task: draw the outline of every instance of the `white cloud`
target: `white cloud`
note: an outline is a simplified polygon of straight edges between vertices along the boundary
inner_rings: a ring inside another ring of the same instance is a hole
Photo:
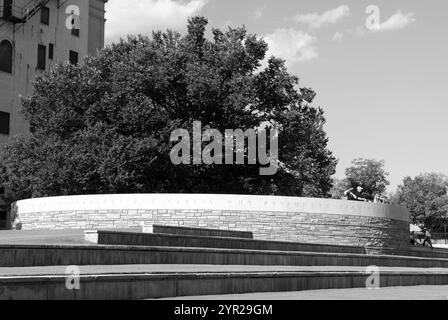
[[[110,0],[106,5],[106,42],[116,41],[121,37],[125,38],[129,34],[138,34],[151,35],[153,29],[159,29],[164,30],[168,28],[176,30],[183,29],[186,25],[188,17],[195,15],[204,7],[208,0],[186,0],[182,1],[170,0]]]
[[[308,61],[317,58],[318,56],[317,48],[313,45],[317,40],[316,38],[303,31],[297,30],[291,28],[289,29],[278,29],[274,32],[265,36],[264,39],[269,45],[269,49],[268,56],[273,55],[280,58],[285,59],[288,65],[295,64],[293,63]]]
[[[332,24],[337,22],[350,15],[350,8],[346,5],[342,5],[338,7],[327,11],[321,14],[317,13],[301,14],[297,15],[293,18],[296,22],[301,23],[307,25],[312,28],[319,28],[325,25]]]
[[[332,40],[335,42],[342,40],[343,36],[343,34],[339,32],[337,32],[333,35]]]
[[[375,26],[375,25],[358,26],[352,29],[346,30],[346,34],[352,35],[360,37],[363,37],[370,33],[374,33],[390,31],[402,29],[408,26],[417,20],[414,17],[414,13],[410,13],[404,14],[399,10],[387,20]]]
[[[403,29],[417,20],[414,17],[414,13],[410,13],[404,14],[399,10],[399,11],[390,17],[389,19],[382,23],[380,23],[378,27],[370,30],[375,32],[382,31],[387,31]]]

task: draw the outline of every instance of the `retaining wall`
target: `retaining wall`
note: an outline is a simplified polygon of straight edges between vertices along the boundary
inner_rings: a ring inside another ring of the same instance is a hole
[[[407,247],[409,242],[409,212],[401,207],[390,205],[327,199],[263,196],[230,195],[172,194],[128,194],[126,195],[103,195],[69,196],[29,199],[13,203],[10,223],[25,230],[42,229],[94,229],[143,227],[155,224],[163,225],[213,228],[225,230],[236,230],[252,232],[255,239],[282,240],[308,243],[397,248]]]

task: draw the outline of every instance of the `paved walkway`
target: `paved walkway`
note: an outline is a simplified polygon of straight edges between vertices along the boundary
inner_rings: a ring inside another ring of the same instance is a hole
[[[0,244],[92,244],[85,240],[84,230],[78,229],[67,229],[63,230],[0,230]],[[131,232],[142,232],[142,228],[138,227],[132,228],[99,229],[102,230],[109,230]]]
[[[25,231],[19,230],[21,231],[0,231],[0,244],[90,244],[84,240],[84,230],[35,230]]]
[[[412,286],[410,287],[388,287],[370,290],[365,288],[345,289],[306,290],[306,291],[294,292],[262,293],[242,294],[230,295],[208,296],[194,296],[165,299],[168,300],[256,300],[344,300],[448,300],[448,286]]]

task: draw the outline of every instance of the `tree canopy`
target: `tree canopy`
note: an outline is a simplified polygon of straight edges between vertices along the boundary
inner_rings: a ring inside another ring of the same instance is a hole
[[[357,158],[352,161],[351,166],[345,170],[345,178],[340,180],[336,180],[334,186],[331,191],[333,198],[341,198],[345,189],[361,186],[364,188],[364,192],[369,199],[374,199],[375,194],[382,195],[385,193],[387,187],[390,183],[387,178],[389,174],[384,168],[385,164],[383,160]]]
[[[399,204],[408,208],[411,214],[411,221],[415,224],[423,225],[432,229],[439,229],[443,230],[442,225],[447,222],[448,202],[448,177],[442,174],[436,173],[426,173],[412,178],[408,176],[403,179],[403,183],[399,185],[395,197],[395,201]]]
[[[316,93],[311,89],[299,87],[297,77],[289,73],[283,60],[271,56],[263,69],[260,65],[267,53],[267,44],[255,35],[248,34],[245,28],[212,29],[210,40],[205,34],[208,19],[199,16],[189,19],[187,33],[154,31],[151,37],[133,36],[105,48],[95,57],[88,57],[79,65],[61,64],[35,81],[33,94],[23,100],[23,112],[33,128],[31,134],[14,137],[1,151],[0,164],[4,169],[0,174],[0,180],[13,199],[55,195],[142,192],[166,192],[271,194],[305,196],[327,196],[332,184],[331,175],[335,173],[336,160],[327,147],[328,139],[323,128],[325,121],[323,109],[311,106]],[[193,121],[201,121],[204,128],[211,128],[219,130],[260,128],[262,124],[279,129],[279,157],[281,165],[275,176],[260,176],[258,165],[172,165],[169,155],[173,144],[170,140],[170,132],[181,127],[191,132]]]

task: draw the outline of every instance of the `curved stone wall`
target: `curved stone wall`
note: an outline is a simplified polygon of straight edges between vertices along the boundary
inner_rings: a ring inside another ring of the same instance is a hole
[[[89,229],[142,227],[154,224],[240,230],[253,232],[255,239],[287,240],[311,243],[396,248],[407,247],[409,240],[409,212],[401,207],[390,205],[327,199],[263,196],[230,195],[174,194],[127,194],[125,195],[103,195],[69,196],[30,199],[16,202],[12,207],[13,224],[20,225],[22,229]]]

